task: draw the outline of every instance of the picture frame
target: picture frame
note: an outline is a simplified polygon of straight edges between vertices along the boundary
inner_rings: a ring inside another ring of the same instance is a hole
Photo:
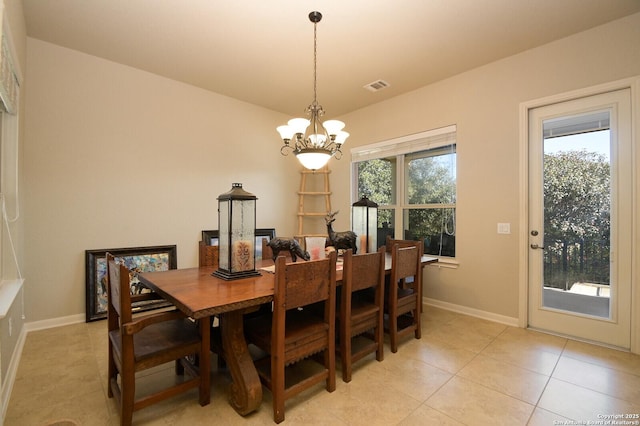
[[[255,234],[255,242],[256,254],[255,252],[256,259],[260,259],[262,256],[262,239],[265,238],[269,241],[274,238],[275,238],[276,234],[275,228],[257,228]],[[219,230],[202,230],[202,241],[204,241],[206,245],[212,245],[217,246],[219,243]]]
[[[137,272],[143,272],[160,271],[177,268],[177,245],[171,245],[159,246],[85,250],[86,292],[86,322],[96,321],[107,317],[106,263],[106,252],[112,253],[118,263],[122,263],[134,272],[131,280],[132,294],[138,294],[142,292],[151,292],[146,287],[142,287],[137,278]],[[133,307],[135,313],[170,306],[170,302],[160,299],[134,302]]]
[[[211,245],[216,246],[218,245],[219,237],[219,231],[217,230],[203,230],[202,233],[202,241],[204,241],[205,245]]]

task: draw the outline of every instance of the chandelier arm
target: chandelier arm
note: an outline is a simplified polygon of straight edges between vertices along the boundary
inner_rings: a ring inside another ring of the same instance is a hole
[[[294,150],[290,145],[286,144],[282,146],[280,150],[281,155],[286,156],[288,156],[289,152],[288,150],[292,151]]]

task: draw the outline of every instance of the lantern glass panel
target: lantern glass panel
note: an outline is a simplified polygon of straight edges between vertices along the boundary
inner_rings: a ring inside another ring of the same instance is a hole
[[[219,268],[225,270],[230,270],[229,259],[229,219],[230,201],[226,200],[220,200],[219,203]]]
[[[255,270],[255,221],[256,204],[255,200],[232,200],[231,216],[231,248],[232,252],[231,261],[231,272],[240,272]]]
[[[377,208],[370,207],[366,209],[368,214],[367,225],[367,252],[375,252],[377,249]]]

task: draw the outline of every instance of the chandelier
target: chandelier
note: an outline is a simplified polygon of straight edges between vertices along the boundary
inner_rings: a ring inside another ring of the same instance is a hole
[[[338,159],[342,157],[341,146],[350,134],[342,130],[346,124],[337,120],[320,121],[320,117],[324,115],[324,111],[317,101],[317,24],[322,18],[322,13],[315,11],[309,14],[309,19],[314,25],[314,71],[313,102],[306,108],[305,112],[311,118],[293,118],[286,124],[276,128],[285,144],[281,148],[281,154],[286,156],[289,152],[293,152],[304,167],[311,170],[316,170],[325,166],[330,158],[334,156]]]

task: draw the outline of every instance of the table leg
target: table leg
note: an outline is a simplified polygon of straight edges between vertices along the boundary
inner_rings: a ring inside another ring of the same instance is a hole
[[[199,327],[201,339],[201,350],[199,364],[201,378],[200,387],[200,398],[199,402],[202,407],[210,403],[210,350],[211,318],[207,317],[199,320]]]
[[[243,316],[242,311],[232,311],[222,315],[221,324],[222,343],[225,361],[230,372],[232,380],[229,391],[229,401],[233,408],[241,415],[246,415],[256,410],[262,402],[262,386],[256,369],[249,353],[243,330]]]

